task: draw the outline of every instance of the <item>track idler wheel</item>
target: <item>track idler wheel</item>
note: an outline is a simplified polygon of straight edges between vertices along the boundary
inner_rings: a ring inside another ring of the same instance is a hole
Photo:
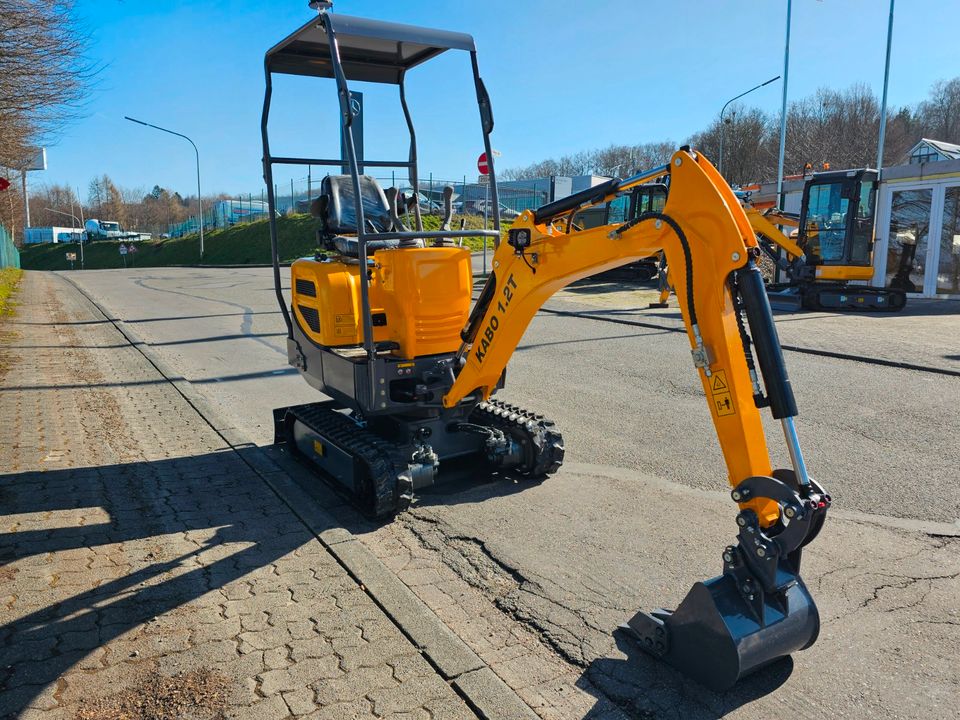
[[[776,471],[778,478],[751,477],[736,487],[732,493],[739,503],[762,498],[778,502],[782,518],[775,527],[762,529],[753,510],[743,510],[738,514],[739,543],[723,550],[723,575],[695,584],[675,611],[639,612],[621,628],[637,640],[641,648],[717,693],[728,689],[746,675],[766,665],[812,645],[820,632],[819,612],[799,573],[801,547],[818,533],[831,500],[816,483],[796,488],[789,471]]]

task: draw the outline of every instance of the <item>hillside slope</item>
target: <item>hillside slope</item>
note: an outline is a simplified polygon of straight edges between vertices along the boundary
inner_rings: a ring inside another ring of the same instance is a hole
[[[205,233],[205,253],[201,263],[199,235],[189,235],[181,238],[159,239],[138,242],[136,253],[126,255],[126,266],[149,267],[180,265],[231,265],[266,264],[271,261],[268,221],[263,220]],[[289,262],[297,258],[312,255],[316,249],[316,235],[317,221],[305,213],[278,218],[279,254],[281,261]],[[28,245],[21,250],[21,265],[26,270],[65,270],[71,268],[65,253],[72,252],[78,254],[75,267],[79,269],[79,246],[75,243]],[[124,260],[119,251],[120,242],[98,241],[84,245],[84,268],[89,269],[124,268]],[[439,229],[440,219],[434,216],[423,216],[425,229]],[[467,228],[482,227],[482,218],[467,216]],[[480,238],[468,238],[466,244],[475,250],[483,247]],[[453,227],[459,227],[459,219],[455,219]]]

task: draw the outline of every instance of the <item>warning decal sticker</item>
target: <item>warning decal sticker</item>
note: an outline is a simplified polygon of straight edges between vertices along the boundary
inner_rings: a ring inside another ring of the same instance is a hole
[[[715,370],[709,379],[709,384],[711,391],[711,398],[718,416],[736,415],[736,410],[729,389],[724,370]]]

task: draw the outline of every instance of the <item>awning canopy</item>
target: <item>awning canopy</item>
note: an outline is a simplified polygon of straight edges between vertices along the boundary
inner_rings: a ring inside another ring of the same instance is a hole
[[[332,24],[340,54],[341,63],[347,80],[399,84],[405,71],[449,49],[475,51],[472,35],[328,13],[324,21]],[[268,69],[275,73],[333,78],[334,74],[329,40],[321,18],[316,17],[268,51],[266,58]]]

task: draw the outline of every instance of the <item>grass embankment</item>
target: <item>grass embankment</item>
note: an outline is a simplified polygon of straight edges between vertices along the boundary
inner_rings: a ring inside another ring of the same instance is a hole
[[[0,271],[0,317],[11,311],[12,305],[11,298],[22,276],[22,270],[14,268],[2,268]]]
[[[268,221],[263,220],[255,222],[206,232],[204,240],[205,253],[201,263],[199,235],[195,234],[179,238],[159,239],[137,242],[137,252],[126,256],[126,266],[151,267],[181,265],[231,265],[266,264],[271,261]],[[278,218],[279,257],[284,263],[312,254],[317,250],[316,239],[317,221],[305,213]],[[80,268],[80,251],[77,243],[56,243],[25,246],[21,251],[21,265],[27,270],[68,270],[72,265],[66,258],[66,252],[76,253],[78,258],[74,266]],[[120,242],[98,241],[84,245],[84,268],[89,269],[124,268],[124,260],[119,253]],[[424,230],[439,229],[440,217],[424,215]],[[472,229],[482,227],[483,219],[475,216],[466,216],[466,227]],[[482,249],[482,238],[465,238],[465,245],[473,249]],[[460,217],[454,219],[453,228],[460,228]]]

